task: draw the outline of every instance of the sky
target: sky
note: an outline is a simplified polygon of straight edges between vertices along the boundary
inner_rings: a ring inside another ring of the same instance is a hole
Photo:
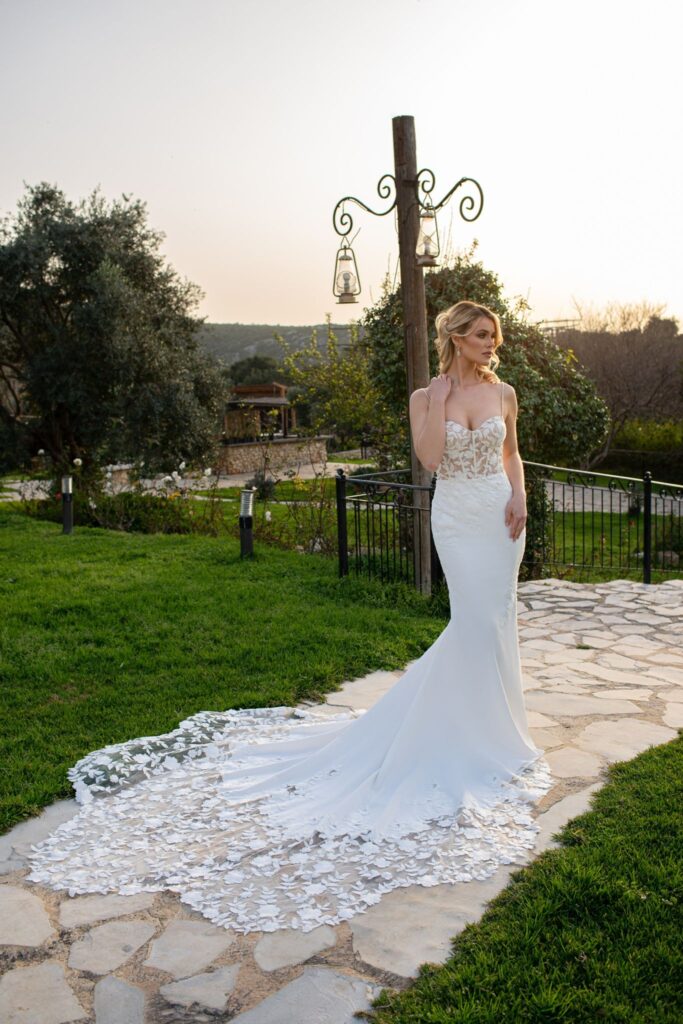
[[[161,250],[180,276],[199,285],[204,295],[196,312],[211,322],[293,324],[354,321],[380,297],[384,277],[398,281],[398,248],[394,216],[374,217],[357,209],[354,246],[363,290],[356,305],[338,305],[331,291],[337,238],[332,226],[333,206],[347,194],[376,209],[386,208],[375,190],[381,175],[393,172],[392,117],[409,114],[415,118],[418,166],[434,170],[437,201],[464,175],[478,180],[484,192],[484,211],[474,223],[463,222],[453,199],[439,216],[439,233],[457,252],[477,240],[477,258],[499,276],[506,298],[524,297],[534,321],[577,317],[577,306],[598,309],[610,302],[660,304],[683,325],[681,127],[683,6],[673,0],[562,0],[268,0],[0,0],[1,108],[0,214],[12,214],[27,185],[50,181],[75,202],[98,187],[108,200],[129,194],[146,202],[149,225],[165,234]]]

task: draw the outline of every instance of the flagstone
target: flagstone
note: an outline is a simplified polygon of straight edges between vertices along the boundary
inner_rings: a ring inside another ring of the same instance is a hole
[[[0,837],[0,875],[15,870],[26,865],[26,853],[30,852],[31,846],[41,841],[51,834],[59,825],[73,817],[79,812],[80,808],[75,799],[57,801],[43,809],[39,815],[15,825],[9,832]]]
[[[568,795],[555,803],[546,811],[537,816],[536,822],[540,827],[533,853],[535,857],[547,849],[559,848],[562,843],[551,838],[554,833],[558,832],[567,822],[591,809],[592,799],[593,794],[602,788],[605,780],[592,784],[584,789]]]
[[[534,743],[541,748],[549,748],[559,746],[565,741],[565,737],[556,731],[549,729],[536,729],[530,727]]]
[[[155,925],[149,922],[132,920],[123,922],[115,921],[103,924],[93,929],[71,947],[68,963],[70,967],[98,974],[104,974],[115,970],[132,957],[136,951],[148,941],[155,932]]]
[[[592,661],[596,656],[594,649],[574,648],[569,647],[559,652],[551,653],[546,653],[545,660],[547,665],[551,665],[572,662],[579,662]]]
[[[142,990],[112,975],[109,975],[95,984],[94,997],[94,1004],[96,1024],[144,1024],[145,1004],[145,996]]]
[[[144,961],[144,967],[153,967],[171,974],[175,980],[187,977],[207,967],[220,955],[232,946],[236,938],[233,932],[216,926],[207,921],[185,920],[173,920],[168,925],[162,935],[151,944],[149,957]]]
[[[542,727],[552,727],[560,725],[556,720],[538,711],[531,709],[527,709],[527,720],[528,724],[531,728]]]
[[[384,695],[397,681],[396,673],[389,671],[376,671],[365,677],[345,682],[340,689],[330,694],[328,704],[333,705],[342,705],[356,710],[368,708]]]
[[[38,896],[23,888],[11,885],[0,885],[0,945],[14,945],[38,947],[54,935],[54,930],[44,906]]]
[[[671,652],[652,654],[647,656],[647,660],[658,664],[674,666],[683,666],[683,656],[680,656],[671,651]]]
[[[622,636],[622,642],[631,639],[638,644],[657,646],[647,638],[652,632],[651,627],[644,625],[638,625],[632,622],[627,623],[616,623],[613,627],[614,631]]]
[[[213,1010],[224,1010],[230,994],[234,988],[241,964],[231,964],[217,969],[180,980],[161,985],[159,991],[168,1002],[188,1008],[195,1004]]]
[[[665,620],[663,620],[661,616],[645,611],[636,611],[632,612],[626,612],[623,617],[629,622],[646,624],[654,626],[661,626],[665,624]]]
[[[555,643],[573,647],[577,642],[576,634],[572,632],[562,633],[555,632],[553,636]]]
[[[326,967],[307,967],[300,976],[250,1010],[232,1018],[233,1024],[305,1024],[350,1024],[357,1019],[353,1015],[360,1010],[367,1011],[370,1007],[370,1001],[379,995],[381,987],[351,975],[343,974]]]
[[[147,909],[153,905],[155,897],[153,893],[141,893],[133,895],[123,895],[115,893],[104,895],[89,895],[73,897],[62,902],[59,909],[59,923],[66,928],[75,928]]]
[[[639,669],[639,662],[632,658],[626,657],[618,653],[611,652],[598,655],[595,661],[599,664],[607,667],[619,669],[619,668],[637,670]]]
[[[571,746],[565,746],[558,750],[552,750],[545,755],[550,767],[552,775],[561,778],[586,777],[598,777],[604,762],[594,754]]]
[[[324,925],[307,932],[288,929],[266,934],[254,947],[254,957],[261,969],[270,972],[286,966],[293,966],[324,950],[337,944],[337,935],[332,927]]]
[[[645,676],[666,680],[668,682],[683,685],[683,670],[675,667],[660,666],[646,668]]]
[[[631,688],[625,687],[620,689],[596,690],[594,694],[598,699],[629,699],[637,701],[641,701],[649,700],[653,692],[651,689],[639,689],[634,686]]]
[[[604,639],[584,632],[584,633],[580,635],[580,642],[596,650],[602,650],[606,648],[612,648],[615,644],[615,639]]]
[[[589,695],[564,694],[559,692],[550,693],[537,691],[531,691],[528,695],[527,702],[532,709],[553,714],[574,716],[603,715],[617,714],[624,715],[640,712],[638,706],[627,700],[602,700]]]
[[[673,728],[678,728],[683,727],[683,706],[679,703],[669,703],[663,716],[661,717],[664,724]]]
[[[63,966],[56,962],[49,961],[36,966],[20,967],[9,971],[0,978],[0,1020],[5,1024],[64,1024],[68,1022],[82,1020],[89,1016],[77,1000],[67,982]]]
[[[349,921],[353,936],[353,950],[369,965],[407,977],[415,977],[422,962],[443,963],[451,953],[451,938],[464,929],[467,924],[479,920],[488,903],[508,884],[510,875],[518,865],[500,865],[494,874],[485,879],[426,887],[418,885],[394,890],[384,895],[381,901]]]
[[[576,672],[583,673],[595,681],[600,680],[613,683],[627,683],[640,684],[643,680],[643,675],[641,671],[625,672],[620,670],[608,668],[595,663],[584,663],[574,665]]]
[[[525,649],[529,649],[547,652],[561,653],[562,658],[565,656],[565,650],[558,645],[553,641],[539,638],[533,638],[524,642]]]
[[[676,730],[641,719],[626,718],[616,721],[612,720],[590,722],[572,741],[582,749],[600,754],[609,761],[628,760],[649,747],[665,743],[676,737]]]
[[[660,691],[656,694],[661,700],[669,702],[683,702],[683,687],[665,691]]]

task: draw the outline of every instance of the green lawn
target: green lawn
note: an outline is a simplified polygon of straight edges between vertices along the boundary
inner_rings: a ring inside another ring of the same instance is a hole
[[[593,797],[591,810],[567,823],[557,835],[561,847],[544,852],[530,865],[512,873],[510,884],[489,905],[480,922],[468,925],[453,941],[451,956],[443,967],[423,966],[420,977],[408,991],[397,995],[383,994],[377,1004],[376,1024],[661,1024],[683,1022],[683,729],[675,741],[647,750],[632,761],[612,764],[606,784]]]
[[[384,589],[352,578],[339,579],[336,560],[256,545],[254,560],[240,560],[239,542],[232,537],[127,534],[84,527],[65,537],[58,525],[25,517],[16,507],[0,506],[0,695],[2,714],[0,724],[0,831],[59,797],[72,795],[65,770],[87,752],[113,742],[174,729],[183,718],[203,709],[294,704],[305,698],[319,699],[344,681],[381,668],[399,668],[426,649],[445,625],[407,585]]]

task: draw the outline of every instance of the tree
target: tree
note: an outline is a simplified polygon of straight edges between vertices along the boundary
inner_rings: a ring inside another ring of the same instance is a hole
[[[275,358],[268,356],[256,355],[235,361],[227,367],[225,373],[235,385],[245,385],[269,383],[276,381],[286,383],[286,373]]]
[[[465,298],[486,305],[500,317],[504,342],[497,352],[501,361],[497,374],[516,389],[519,408],[517,432],[522,458],[537,462],[587,466],[592,453],[603,439],[608,429],[609,412],[591,382],[578,370],[576,357],[555,345],[525,318],[529,310],[523,299],[511,304],[504,299],[499,278],[474,259],[476,243],[467,252],[450,257],[446,265],[425,275],[431,374],[439,373],[434,320],[438,312]],[[407,392],[400,292],[385,287],[384,296],[362,317],[370,356],[370,374],[399,425],[393,448],[394,462],[400,466],[410,466],[410,444],[407,413]]]
[[[594,383],[597,390],[608,406],[611,418],[608,432],[590,462],[591,467],[599,464],[608,456],[615,438],[627,422],[636,419],[653,420],[680,419],[683,409],[683,340],[679,333],[676,319],[661,317],[662,307],[644,303],[633,305],[612,303],[601,311],[593,310],[583,317],[582,329],[564,330],[557,335],[557,343],[577,358],[582,370]]]
[[[104,462],[143,457],[149,469],[166,469],[185,461],[203,459],[212,448],[225,388],[216,362],[199,351],[195,334],[202,320],[192,314],[202,294],[197,285],[181,280],[158,251],[163,235],[147,226],[146,204],[126,197],[108,204],[97,190],[74,206],[56,186],[44,183],[28,187],[14,217],[6,216],[0,224],[0,429],[9,452],[4,462],[24,459],[42,447],[58,469],[79,456],[86,470]]]
[[[322,346],[315,328],[307,345],[295,349],[280,335],[275,336],[283,351],[283,366],[292,384],[290,394],[292,405],[304,407],[310,430],[316,433],[329,432],[335,435],[343,448],[364,435],[380,454],[387,447],[390,433],[400,428],[378,384],[371,376],[371,357],[366,338],[362,337],[356,325],[351,325],[349,347],[341,351],[328,315],[326,337]]]

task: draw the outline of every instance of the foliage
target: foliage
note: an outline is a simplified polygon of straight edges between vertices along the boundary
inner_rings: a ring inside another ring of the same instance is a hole
[[[644,310],[624,307],[618,317],[619,307],[607,311],[600,320],[595,314],[587,320],[592,330],[564,330],[558,333],[557,344],[577,359],[582,371],[590,378],[609,409],[611,421],[608,432],[590,461],[590,467],[595,467],[607,458],[613,446],[618,446],[617,437],[629,421],[680,420],[683,413],[683,339],[678,333],[677,320],[653,314],[643,323]]]
[[[238,360],[227,367],[226,373],[235,385],[263,384],[275,381],[282,383],[287,383],[286,372],[274,357],[257,355]]]
[[[182,459],[204,458],[211,448],[225,386],[216,363],[197,349],[196,332],[201,322],[192,312],[202,294],[196,285],[180,279],[158,251],[163,235],[148,227],[145,203],[125,197],[108,205],[96,189],[87,199],[73,205],[57,187],[43,183],[28,188],[14,217],[5,217],[0,226],[0,415],[1,433],[11,439],[14,460],[44,447],[58,471],[75,457],[82,457],[85,468],[142,456],[151,465],[165,470]]]
[[[583,466],[606,433],[609,417],[606,405],[598,396],[592,383],[578,371],[574,355],[561,350],[526,319],[528,308],[522,299],[511,305],[503,296],[502,286],[496,275],[474,260],[475,244],[467,252],[452,257],[446,265],[425,275],[430,367],[432,376],[438,373],[434,320],[438,312],[463,299],[479,302],[491,308],[501,319],[504,343],[498,351],[501,361],[498,375],[516,389],[519,408],[517,430],[521,457],[532,461]],[[392,448],[394,466],[410,466],[410,444],[407,411],[408,402],[405,363],[401,295],[385,286],[384,294],[374,306],[366,310],[361,322],[366,332],[370,376],[388,405],[397,428]]]
[[[657,421],[643,419],[636,417],[624,422],[614,438],[615,445],[620,447],[643,451],[672,451],[678,449],[683,449],[683,422],[673,418]]]
[[[264,469],[258,469],[255,473],[253,477],[246,482],[245,486],[254,488],[256,497],[261,500],[272,498],[275,492],[276,482],[272,477],[268,475]]]
[[[361,336],[356,325],[351,325],[349,348],[341,350],[328,316],[326,336],[322,345],[315,329],[308,343],[296,350],[281,336],[276,336],[283,349],[283,364],[293,385],[290,397],[294,406],[305,404],[308,409],[309,430],[315,433],[333,433],[340,448],[345,448],[364,436],[375,449],[381,463],[383,453],[388,450],[392,433],[399,429],[398,414],[393,414],[384,392],[381,379],[376,379],[372,371],[372,358],[367,339]]]
[[[519,579],[523,581],[548,577],[553,573],[547,564],[547,554],[552,548],[553,502],[548,493],[543,468],[527,466],[525,470],[525,487],[527,512],[526,535],[523,561],[520,568]]]
[[[132,468],[130,484],[125,489],[115,486],[103,471],[76,476],[73,491],[73,515],[75,526],[98,527],[126,532],[217,535],[222,530],[223,518],[217,487],[219,478],[214,477],[212,486],[201,501],[193,500],[193,489],[177,470],[157,485],[142,480],[139,466]],[[23,501],[24,511],[32,517],[53,522],[62,522],[62,496],[58,489],[60,484],[56,479],[51,485],[46,499],[27,499]]]

